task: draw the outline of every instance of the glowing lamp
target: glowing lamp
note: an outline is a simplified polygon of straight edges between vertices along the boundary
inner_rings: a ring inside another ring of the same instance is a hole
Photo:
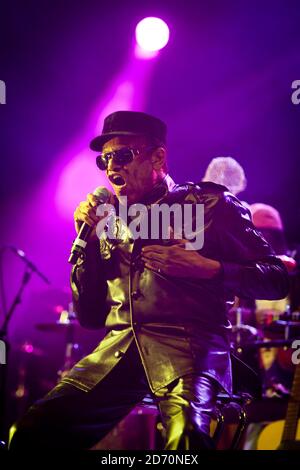
[[[154,17],[147,17],[142,20],[137,24],[135,34],[136,32],[136,40],[138,45],[143,51],[150,52],[155,52],[165,47],[168,42],[169,38],[169,30],[168,26],[162,19]]]

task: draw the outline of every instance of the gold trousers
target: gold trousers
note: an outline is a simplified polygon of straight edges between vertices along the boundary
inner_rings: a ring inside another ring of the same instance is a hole
[[[89,449],[102,439],[150,392],[142,365],[135,346],[131,346],[129,350],[116,367],[99,383],[90,392],[84,392],[66,383],[60,383],[43,398],[34,404],[20,421],[12,428],[10,446],[10,450],[29,450],[34,448],[55,449]],[[181,377],[152,395],[154,401],[159,409],[164,430],[165,440],[164,448],[168,450],[188,450],[213,449],[213,442],[209,435],[210,420],[215,404],[215,400],[218,389],[213,379],[196,373]]]

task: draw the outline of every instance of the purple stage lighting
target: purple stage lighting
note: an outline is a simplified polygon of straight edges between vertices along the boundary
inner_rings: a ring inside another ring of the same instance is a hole
[[[169,30],[168,26],[162,19],[154,17],[147,17],[142,20],[137,24],[136,29],[136,40],[139,46],[143,51],[150,52],[155,52],[165,47],[168,42],[169,38]]]

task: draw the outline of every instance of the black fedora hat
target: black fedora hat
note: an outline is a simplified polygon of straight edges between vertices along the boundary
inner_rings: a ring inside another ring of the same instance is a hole
[[[165,123],[159,119],[151,115],[142,112],[130,111],[118,111],[108,115],[105,119],[101,135],[93,139],[90,144],[90,149],[97,151],[101,151],[104,143],[113,138],[119,136],[140,136],[144,135],[156,139],[162,143],[166,143],[166,139],[167,127]]]

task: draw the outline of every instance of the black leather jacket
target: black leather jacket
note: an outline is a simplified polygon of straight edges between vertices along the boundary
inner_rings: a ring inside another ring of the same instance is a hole
[[[214,378],[226,391],[231,392],[231,365],[227,335],[230,325],[226,316],[226,301],[234,296],[265,299],[280,299],[288,294],[288,276],[282,263],[252,224],[248,211],[238,199],[221,186],[211,183],[175,185],[168,175],[163,182],[157,186],[144,202],[150,204],[154,202],[171,204],[175,203],[204,203],[204,247],[199,251],[203,256],[221,261],[222,274],[211,280],[181,279],[156,273],[143,267],[139,259],[140,251],[144,241],[139,240],[133,241],[125,231],[118,241],[102,240],[89,243],[85,260],[79,262],[73,269],[71,278],[74,306],[80,322],[83,326],[95,328],[105,326],[108,333],[93,352],[79,362],[63,380],[85,390],[91,389],[121,360],[132,342],[136,342],[151,390],[156,390],[187,373],[200,372]],[[161,243],[157,240],[149,243]]]

